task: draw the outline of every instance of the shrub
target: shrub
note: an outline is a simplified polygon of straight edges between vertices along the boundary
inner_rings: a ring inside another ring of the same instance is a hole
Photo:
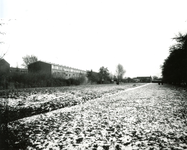
[[[8,82],[11,87],[19,88],[40,87],[44,87],[63,86],[78,85],[87,83],[88,80],[86,76],[84,75],[79,76],[81,77],[76,78],[72,78],[66,79],[62,77],[53,77],[53,76],[42,73],[30,73],[26,74],[18,72],[12,72],[14,73],[10,73],[10,75],[6,78],[8,78]]]

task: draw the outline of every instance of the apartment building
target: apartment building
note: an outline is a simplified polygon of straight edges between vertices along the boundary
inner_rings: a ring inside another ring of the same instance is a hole
[[[44,74],[52,75],[54,77],[72,78],[74,78],[78,77],[82,75],[86,75],[86,71],[70,67],[57,64],[40,61],[38,61],[33,63],[29,65],[28,66],[28,72],[37,73],[46,73]]]

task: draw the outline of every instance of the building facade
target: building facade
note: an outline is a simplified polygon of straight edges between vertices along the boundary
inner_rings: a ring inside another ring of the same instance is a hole
[[[8,74],[10,71],[10,65],[6,60],[2,59],[0,59],[0,74]]]
[[[143,77],[137,77],[132,79],[136,82],[143,82],[147,83],[152,82],[152,77],[150,76],[147,76]]]
[[[24,68],[20,68],[10,67],[10,71],[11,73],[15,72],[24,73],[28,73],[28,69]]]
[[[54,77],[72,78],[76,78],[81,76],[82,75],[86,75],[86,71],[78,69],[65,66],[57,64],[49,63],[41,61],[38,61],[28,65],[28,72],[31,73],[43,73],[48,75],[52,75]]]
[[[32,63],[28,65],[28,73],[42,73],[49,74],[50,76],[51,72],[51,67],[52,69],[51,64],[40,61],[38,61],[33,63]]]
[[[10,65],[6,60],[2,59],[0,59],[0,89],[7,89],[8,87],[8,78],[10,70]]]

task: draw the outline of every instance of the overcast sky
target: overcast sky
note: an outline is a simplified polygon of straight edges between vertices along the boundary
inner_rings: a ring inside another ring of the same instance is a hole
[[[176,36],[179,32],[187,33],[187,0],[181,0],[125,0],[121,1],[99,0],[23,0],[0,0],[0,15],[1,21],[7,21],[6,27],[0,26],[1,29],[6,30],[7,34],[1,37],[5,43],[0,45],[0,54],[7,52],[4,58],[9,62],[12,67],[21,66],[22,62],[22,57],[26,55],[33,55],[37,56],[39,60],[55,63],[85,70],[92,70],[97,71],[103,66],[108,68],[110,72],[115,73],[115,69],[118,63],[122,64],[126,71],[125,77],[148,76],[159,76],[161,72],[160,67],[169,53],[169,47],[175,42],[171,39]],[[10,21],[7,19],[13,19]]]

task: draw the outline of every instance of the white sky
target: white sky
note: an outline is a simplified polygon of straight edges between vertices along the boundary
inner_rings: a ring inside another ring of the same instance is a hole
[[[171,39],[180,32],[187,33],[187,0],[181,0],[124,0],[122,1],[98,0],[26,0],[0,0],[0,18],[4,20],[13,19],[7,23],[5,29],[7,34],[1,37],[6,43],[0,45],[0,54],[4,52],[8,51],[4,58],[9,62],[12,67],[21,66],[22,62],[22,57],[28,54],[37,56],[40,60],[59,64],[85,70],[92,70],[97,71],[103,66],[108,68],[110,72],[115,73],[115,69],[118,63],[122,64],[126,71],[125,77],[147,76],[160,75],[161,71],[160,66],[169,53],[169,47],[175,42]]]

